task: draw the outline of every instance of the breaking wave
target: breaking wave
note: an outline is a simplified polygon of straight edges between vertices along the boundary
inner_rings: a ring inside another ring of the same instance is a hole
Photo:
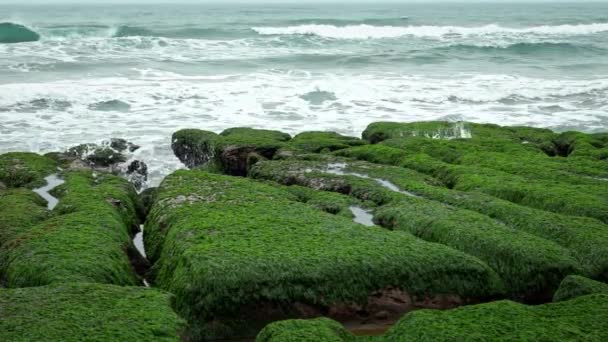
[[[455,37],[489,36],[512,36],[519,37],[523,35],[542,36],[563,36],[596,34],[608,31],[608,23],[594,23],[592,24],[541,26],[522,28],[514,28],[504,27],[494,24],[477,27],[443,26],[374,26],[365,24],[344,26],[324,25],[304,25],[281,27],[257,27],[251,28],[257,33],[263,35],[314,35],[326,38],[339,39],[371,39],[394,38],[409,36],[438,39]]]
[[[8,22],[0,23],[0,43],[17,43],[37,41],[40,39],[40,35],[34,31],[22,25]]]

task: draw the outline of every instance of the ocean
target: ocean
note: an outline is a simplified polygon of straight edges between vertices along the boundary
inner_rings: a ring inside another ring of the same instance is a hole
[[[0,6],[0,151],[57,151],[81,143],[121,137],[143,146],[135,155],[150,165],[150,185],[156,185],[165,175],[182,166],[171,151],[171,133],[182,128],[199,128],[218,132],[228,127],[241,126],[282,130],[292,134],[307,130],[330,130],[349,135],[360,135],[367,124],[376,121],[462,120],[507,125],[529,125],[562,131],[572,129],[591,132],[608,130],[608,3],[572,3],[464,4],[370,4],[224,5]]]

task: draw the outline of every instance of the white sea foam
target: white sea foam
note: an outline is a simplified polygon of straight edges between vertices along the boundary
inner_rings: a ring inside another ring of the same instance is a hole
[[[257,27],[251,28],[256,32],[262,35],[314,35],[327,38],[342,39],[365,39],[394,38],[408,36],[443,39],[458,36],[519,36],[524,35],[559,36],[584,35],[608,32],[608,23],[594,23],[592,24],[539,26],[520,28],[505,27],[494,24],[476,27],[446,26],[383,26],[361,25],[340,26],[326,25],[305,25],[281,27]]]
[[[113,77],[74,79],[48,82],[0,84],[0,153],[13,150],[25,150],[45,152],[63,149],[84,142],[97,142],[110,137],[122,137],[142,146],[135,157],[149,164],[151,185],[156,185],[165,175],[182,166],[170,150],[170,135],[180,128],[200,128],[218,132],[228,127],[243,126],[283,130],[293,134],[306,130],[334,130],[344,134],[357,135],[372,121],[414,121],[453,118],[459,120],[496,123],[506,125],[528,125],[545,127],[576,126],[592,130],[608,126],[608,78],[589,80],[555,80],[504,75],[455,75],[448,77],[420,76],[392,73],[348,74],[316,73],[295,70],[193,77],[151,69],[133,70],[135,77]],[[93,110],[89,105],[113,100],[129,103],[130,109],[126,112],[115,111],[101,112]],[[325,101],[310,102],[307,93],[332,93]]]

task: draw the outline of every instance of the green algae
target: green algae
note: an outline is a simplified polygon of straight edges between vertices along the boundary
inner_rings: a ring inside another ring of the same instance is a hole
[[[133,188],[127,181],[108,174],[95,175],[90,172],[68,172],[64,177],[66,182],[56,190],[60,200],[51,218],[27,229],[24,233],[17,235],[2,246],[0,250],[0,272],[3,276],[2,281],[6,287],[17,287],[38,286],[66,282],[85,282],[106,283],[122,285],[134,285],[139,283],[127,256],[127,251],[133,248],[129,234],[136,232],[137,222],[136,205],[137,197]]]
[[[421,310],[408,313],[383,336],[356,337],[348,333],[337,322],[324,318],[309,320],[291,320],[276,322],[269,325],[259,334],[256,341],[261,342],[305,341],[461,341],[605,341],[608,337],[608,322],[604,319],[608,314],[608,294],[596,294],[579,297],[572,300],[535,306],[529,306],[505,300],[483,304],[466,306],[450,310]]]
[[[323,211],[332,214],[345,216],[351,218],[353,217],[352,213],[349,209],[351,205],[358,204],[357,201],[350,197],[338,193],[321,191],[316,191],[307,187],[295,186],[291,186],[286,189],[290,193],[296,196],[297,200],[303,203],[310,205]]]
[[[554,294],[553,301],[556,302],[564,301],[586,295],[599,293],[608,294],[608,284],[596,281],[580,276],[571,275],[565,278],[560,285],[558,291]]]
[[[457,207],[478,212],[501,222],[511,228],[532,234],[554,242],[568,249],[584,268],[584,274],[593,278],[608,280],[608,226],[597,220],[590,218],[561,215],[520,205],[479,192],[466,192],[447,189],[441,186],[438,181],[410,169],[350,161],[348,167],[351,171],[364,173],[372,177],[388,180],[402,189],[426,198]]]
[[[39,287],[16,289],[0,289],[0,329],[3,341],[9,342],[26,341],[159,341],[180,341],[180,333],[184,327],[184,323],[172,310],[170,304],[170,295],[161,291],[139,287],[122,287],[110,285],[75,283],[73,284],[61,284]]]
[[[0,182],[5,184],[8,188],[15,187],[22,187],[33,188],[46,184],[43,178],[57,171],[57,164],[52,159],[33,153],[28,153],[14,152],[0,155]]]
[[[172,147],[176,156],[189,168],[203,168],[212,172],[220,171],[229,175],[245,176],[252,165],[259,161],[297,154],[329,152],[360,145],[367,144],[363,140],[353,137],[344,136],[334,132],[304,132],[299,134],[292,139],[290,135],[277,131],[237,127],[228,129],[219,134],[208,131],[193,129],[186,129],[175,132],[172,137]]]
[[[221,176],[198,171],[177,171],[165,179],[157,193],[156,202],[146,224],[145,241],[150,258],[154,263],[152,280],[159,286],[175,294],[177,310],[192,324],[190,335],[194,338],[232,335],[236,326],[241,331],[261,317],[242,317],[246,309],[270,303],[288,308],[295,302],[326,306],[342,303],[365,303],[371,292],[395,285],[413,296],[432,296],[436,294],[452,294],[465,298],[484,298],[498,295],[503,291],[502,284],[494,273],[478,259],[437,244],[424,242],[408,234],[361,226],[344,217],[328,214],[298,201],[297,197],[283,188],[241,178]]]
[[[451,189],[473,192],[482,192],[515,203],[543,210],[574,216],[586,216],[608,223],[608,197],[605,192],[606,186],[603,182],[598,181],[596,185],[580,184],[573,184],[547,179],[532,179],[496,170],[480,167],[450,164],[423,153],[409,154],[405,151],[391,147],[378,145],[373,147],[369,146],[364,146],[338,151],[339,155],[346,156],[378,163],[395,165],[413,169],[432,176],[441,181],[447,187]],[[395,155],[404,156],[396,161]]]
[[[422,239],[443,244],[477,257],[484,261],[500,275],[512,296],[538,302],[550,299],[562,279],[569,274],[582,272],[580,264],[571,256],[569,251],[555,243],[522,231],[514,230],[502,223],[482,214],[422,198],[416,198],[410,195],[387,189],[376,180],[362,177],[377,177],[391,180],[389,171],[398,172],[401,177],[423,189],[438,188],[431,185],[433,181],[426,176],[400,168],[383,167],[360,162],[347,165],[344,160],[333,160],[334,163],[313,161],[287,160],[261,162],[252,169],[251,176],[261,179],[269,179],[285,185],[296,184],[321,190],[342,192],[361,199],[374,201],[379,206],[375,212],[375,221],[382,226],[392,229],[405,230]],[[323,170],[337,162],[341,162],[347,175],[332,175]],[[349,176],[348,171],[362,176]]]
[[[40,197],[29,189],[19,188],[20,189],[0,190],[0,246],[19,235],[25,232],[38,223],[48,218],[49,213],[46,208],[46,202]]]
[[[508,301],[501,301],[444,311],[422,310],[408,314],[383,337],[383,341],[541,341],[605,341],[608,337],[608,322],[605,318],[608,314],[608,295],[591,295],[564,302],[533,306],[528,306]]]
[[[608,173],[608,168],[603,159],[608,139],[605,134],[588,134],[573,132],[558,134],[548,130],[520,127],[505,127],[467,123],[460,123],[470,131],[469,139],[429,139],[430,135],[424,132],[441,130],[454,125],[446,122],[422,122],[418,123],[372,123],[364,133],[364,138],[387,146],[374,149],[380,155],[370,156],[372,151],[366,146],[350,151],[340,151],[342,155],[357,155],[370,161],[412,168],[439,178],[450,188],[468,191],[479,191],[516,203],[544,210],[575,216],[585,216],[608,222],[608,184],[603,180]],[[399,153],[389,148],[401,150],[400,158],[394,156]]]
[[[319,341],[336,342],[341,342],[354,340],[355,336],[345,330],[341,324],[330,319],[324,318],[304,320],[293,320],[279,321],[268,325],[260,332],[256,338],[256,342],[289,342],[293,341],[306,342],[315,342]]]
[[[367,143],[359,138],[344,136],[334,132],[304,132],[295,136],[289,143],[290,147],[301,153],[315,153],[330,152],[355,146],[359,146]]]

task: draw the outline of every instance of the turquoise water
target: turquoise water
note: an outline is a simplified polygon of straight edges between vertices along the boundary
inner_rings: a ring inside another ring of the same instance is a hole
[[[12,150],[47,151],[115,136],[128,138],[143,146],[140,158],[147,159],[158,178],[179,166],[169,150],[171,132],[183,127],[198,127],[218,131],[228,127],[242,125],[279,129],[293,133],[312,129],[331,130],[358,135],[369,122],[381,120],[419,120],[446,119],[591,131],[608,130],[608,3],[516,4],[237,5],[71,6],[0,6],[0,51],[0,152]]]

